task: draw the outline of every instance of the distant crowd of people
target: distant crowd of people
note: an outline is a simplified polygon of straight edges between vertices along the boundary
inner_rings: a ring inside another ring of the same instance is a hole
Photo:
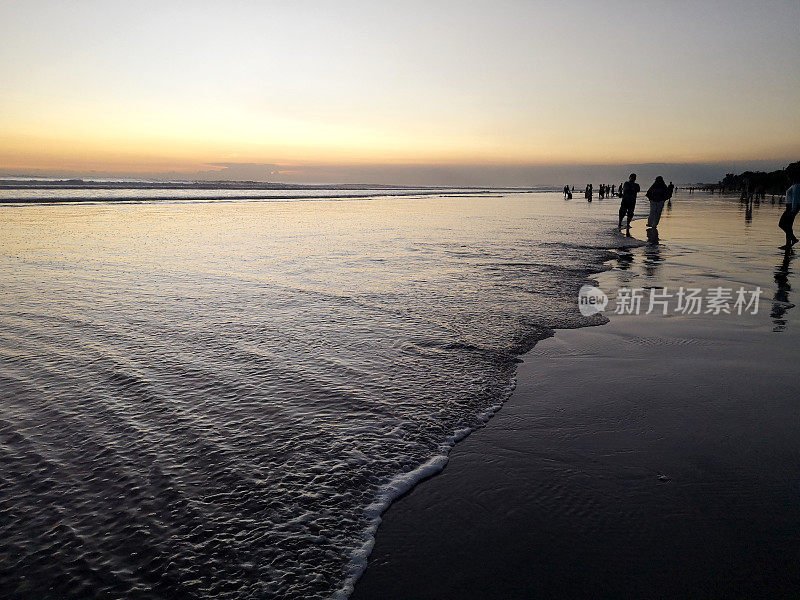
[[[631,173],[627,181],[620,184],[618,188],[615,184],[610,185],[600,184],[598,191],[598,198],[602,199],[615,196],[622,198],[619,213],[619,227],[622,228],[624,218],[629,229],[632,220],[640,187],[636,180],[636,173]],[[650,202],[650,211],[647,224],[648,229],[654,229],[658,227],[665,202],[669,202],[672,197],[675,187],[671,181],[667,186],[662,176],[658,176],[645,194]],[[593,184],[588,184],[584,191],[585,198],[591,202],[593,195]],[[571,199],[575,187],[564,186],[564,199]]]
[[[598,199],[616,196],[621,198],[618,228],[623,228],[623,220],[628,230],[632,221],[640,186],[636,181],[637,177],[635,173],[631,173],[628,180],[618,186],[601,184],[598,190]],[[785,234],[786,243],[780,248],[788,251],[799,241],[793,231],[793,223],[800,209],[800,171],[791,176],[791,184],[785,195],[785,209],[778,222],[778,226]],[[647,228],[653,230],[657,238],[657,230],[665,204],[670,203],[675,189],[673,183],[666,184],[662,176],[658,176],[645,194],[650,203]],[[752,201],[754,196],[764,198],[766,193],[762,190],[754,191],[746,190],[743,194],[743,200]],[[584,190],[584,196],[590,203],[593,198],[593,184],[588,184]],[[565,199],[572,199],[575,188],[567,185],[563,190]],[[692,194],[696,188],[692,186],[687,189]],[[714,191],[713,185],[709,191]]]

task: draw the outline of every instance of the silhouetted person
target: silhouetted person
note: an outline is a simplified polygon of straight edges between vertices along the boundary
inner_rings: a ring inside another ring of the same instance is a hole
[[[673,195],[675,188],[674,184],[670,181],[669,185],[668,186],[667,207],[670,208],[671,206],[671,199]]]
[[[567,199],[569,195],[570,190],[568,185],[565,185],[563,189],[564,197],[564,199]]]
[[[668,197],[669,189],[661,176],[658,176],[645,194],[650,201],[650,211],[647,224],[647,228],[657,228],[660,220],[664,205]]]
[[[619,227],[622,227],[623,218],[627,216],[627,227],[629,228],[633,216],[636,203],[637,195],[640,190],[640,186],[636,182],[636,173],[630,174],[629,180],[620,186],[620,192],[622,198],[619,213]]]
[[[793,184],[786,192],[786,204],[784,212],[779,221],[779,228],[784,231],[786,238],[786,243],[781,249],[789,250],[798,240],[793,231],[793,223],[798,212],[800,212],[800,170],[793,175]]]
[[[616,195],[616,190],[615,192],[616,187],[615,184],[612,184],[611,189],[611,194],[612,196]]]

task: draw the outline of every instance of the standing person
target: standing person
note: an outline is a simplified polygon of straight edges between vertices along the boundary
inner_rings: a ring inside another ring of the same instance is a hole
[[[564,199],[567,199],[569,194],[569,186],[567,185],[565,185],[563,189],[564,197]]]
[[[612,184],[611,189],[611,194],[612,196],[616,195],[616,188],[615,184]]]
[[[627,227],[630,228],[630,224],[633,217],[637,195],[640,190],[640,186],[636,182],[636,174],[632,173],[629,177],[629,180],[620,185],[620,195],[622,199],[619,212],[619,227],[622,227],[623,217],[627,216]]]
[[[669,189],[662,176],[658,176],[645,194],[650,201],[650,211],[648,219],[647,228],[657,228],[660,220],[664,205],[668,197]]]
[[[793,183],[786,193],[786,205],[785,210],[779,221],[779,228],[784,231],[786,238],[786,244],[780,248],[786,250],[791,249],[793,245],[797,243],[798,239],[793,232],[793,223],[798,212],[800,212],[800,169],[794,175],[792,179]]]
[[[675,187],[672,181],[671,180],[668,186],[668,200],[672,198],[675,188]]]

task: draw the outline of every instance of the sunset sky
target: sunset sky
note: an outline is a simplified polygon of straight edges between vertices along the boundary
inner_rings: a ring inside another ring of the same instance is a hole
[[[101,173],[148,176],[177,172],[188,177],[229,177],[283,181],[363,181],[395,179],[386,183],[458,183],[459,173],[481,173],[474,183],[514,185],[549,166],[648,163],[716,163],[746,167],[755,162],[782,164],[800,158],[800,3],[796,1],[543,2],[531,1],[454,2],[296,1],[99,1],[53,2],[0,0],[0,173]]]

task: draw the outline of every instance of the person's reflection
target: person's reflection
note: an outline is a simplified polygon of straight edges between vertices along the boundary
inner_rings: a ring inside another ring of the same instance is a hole
[[[774,278],[776,284],[776,288],[772,304],[772,309],[770,315],[774,323],[773,331],[777,332],[781,332],[785,330],[788,321],[785,318],[785,313],[795,306],[789,302],[789,293],[791,290],[791,286],[789,282],[789,277],[791,273],[790,264],[794,257],[794,251],[788,248],[785,253],[782,261],[777,267],[775,271]]]
[[[649,277],[654,277],[664,259],[661,255],[658,230],[654,228],[647,230],[648,244],[644,249],[643,266],[645,275]]]
[[[617,256],[617,268],[620,270],[629,270],[631,267],[634,260],[634,256],[632,252],[628,252],[620,251]]]
[[[746,224],[750,224],[752,222],[753,216],[753,207],[752,203],[748,202],[746,205],[745,216],[745,220]]]

